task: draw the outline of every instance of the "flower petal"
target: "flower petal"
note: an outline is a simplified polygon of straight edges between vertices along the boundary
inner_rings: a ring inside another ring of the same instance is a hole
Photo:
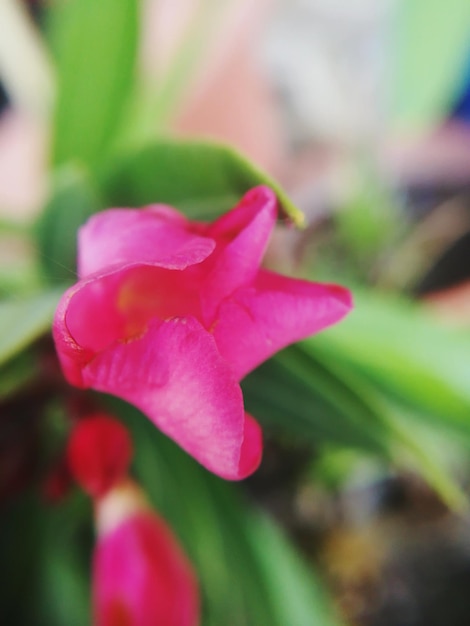
[[[57,354],[64,374],[69,383],[78,387],[83,387],[82,372],[83,367],[87,364],[94,355],[94,350],[81,346],[80,344],[71,333],[67,324],[67,318],[70,304],[74,296],[82,288],[83,280],[66,291],[63,295],[59,302],[54,318],[52,331]],[[86,322],[84,319],[84,329]]]
[[[262,431],[260,426],[252,416],[247,413],[245,415],[244,432],[243,441],[240,455],[239,468],[239,474],[238,478],[242,479],[252,474],[259,466],[261,461],[263,444],[262,441]]]
[[[260,186],[247,193],[236,207],[209,226],[205,234],[217,241],[217,248],[205,265],[212,265],[201,290],[202,311],[206,322],[210,323],[222,299],[231,294],[234,290],[251,282],[258,271],[276,220],[277,212],[277,200],[275,194],[269,188]]]
[[[200,307],[197,286],[191,278],[190,269],[186,271],[168,270],[150,266],[134,266],[115,271],[102,276],[98,275],[80,281],[66,292],[60,302],[55,316],[53,329],[56,346],[66,377],[72,384],[83,386],[80,372],[96,353],[106,349],[117,341],[129,340],[145,331],[150,320],[189,315],[200,318]]]
[[[350,291],[335,285],[320,284],[289,278],[265,271],[261,271],[251,287],[239,289],[232,296],[223,302],[219,310],[219,318],[214,327],[213,334],[221,355],[230,365],[237,379],[241,379],[258,365],[279,350],[292,343],[318,332],[342,319],[349,311],[352,305]]]
[[[122,268],[137,264],[146,264],[155,265],[169,269],[181,269],[201,262],[211,254],[215,246],[214,239],[191,232],[191,222],[169,206],[155,205],[144,209],[112,209],[93,215],[79,231],[78,240],[78,273],[81,278],[97,272],[103,273],[106,269],[118,266]]]
[[[190,564],[170,530],[156,514],[146,511],[134,515],[109,532],[99,537],[93,560],[94,606],[96,626],[155,626],[159,624],[171,626],[196,626],[199,622],[199,608],[197,582]]]
[[[260,457],[261,441],[252,423],[246,424],[241,390],[229,367],[220,356],[213,338],[195,318],[172,318],[163,322],[152,322],[145,334],[139,338],[123,343],[118,343],[96,356],[83,370],[83,381],[86,386],[118,396],[139,408],[150,418],[152,422],[209,470],[227,479],[239,479],[247,475],[247,471],[255,469]]]

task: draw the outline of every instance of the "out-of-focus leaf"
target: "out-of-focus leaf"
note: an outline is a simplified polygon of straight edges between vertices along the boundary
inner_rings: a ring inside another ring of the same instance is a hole
[[[30,626],[43,623],[49,626],[88,626],[91,621],[91,553],[93,537],[92,522],[92,514],[89,501],[83,494],[76,492],[59,506],[54,507],[45,503],[37,507],[38,523],[39,527],[37,555],[32,593],[35,619]]]
[[[2,250],[2,261],[0,265],[0,299],[11,296],[29,293],[41,285],[41,281],[32,244],[32,235],[30,226],[17,224],[0,219],[0,250]]]
[[[139,206],[154,203],[166,203],[174,206],[185,212],[190,218],[210,219],[233,207],[244,193],[251,188],[261,184],[268,185],[275,191],[286,214],[298,225],[303,224],[303,214],[293,204],[279,186],[266,174],[255,167],[230,147],[206,142],[180,142],[165,140],[148,146],[129,156],[123,157],[109,170],[104,182],[105,194],[110,206]]]
[[[381,175],[376,165],[372,164],[367,156],[358,155],[357,163],[351,164],[350,179],[349,184],[351,188],[347,198],[335,215],[335,220],[341,241],[346,245],[349,253],[347,263],[351,265],[351,260],[355,260],[359,264],[362,276],[370,271],[372,258],[380,258],[404,227],[404,216],[400,208],[397,197],[392,189],[381,179]]]
[[[314,624],[332,626],[334,622],[317,582],[273,524],[242,499],[234,486],[211,475],[165,437],[145,418],[129,407],[115,400],[110,400],[110,405],[120,414],[132,431],[136,451],[134,465],[136,473],[158,509],[171,524],[182,541],[197,570],[203,596],[203,626],[262,624],[273,626],[310,626]],[[281,593],[282,589],[290,591]]]
[[[470,3],[466,0],[400,0],[397,5],[394,28],[390,42],[390,52],[392,56],[391,105],[393,118],[399,125],[410,128],[427,128],[443,118],[451,105],[463,83],[465,69],[469,51],[470,33]]]
[[[312,567],[308,571],[306,566],[298,557],[292,547],[282,535],[276,525],[264,516],[256,515],[251,521],[247,515],[249,526],[248,539],[258,562],[261,577],[269,591],[279,624],[312,625],[325,626],[323,625],[339,623],[333,616],[332,611],[318,583],[314,581]]]
[[[444,464],[426,449],[403,424],[399,408],[376,389],[367,376],[361,375],[340,355],[316,349],[317,337],[285,350],[255,370],[243,383],[247,408],[266,425],[302,440],[374,454],[387,461],[416,469],[452,508],[457,510],[466,506],[466,499]]]
[[[138,34],[138,0],[70,0],[62,3],[51,12],[49,28],[51,40],[57,63],[58,88],[53,140],[53,159],[58,165],[73,159],[93,167],[101,161],[115,138],[133,81]]]
[[[0,400],[4,400],[14,393],[34,377],[37,372],[37,362],[33,356],[29,351],[25,351],[12,359],[7,363],[0,367]]]
[[[312,354],[308,354],[302,345],[293,345],[259,367],[242,382],[247,409],[264,423],[283,433],[288,433],[316,443],[326,442],[376,453],[389,459],[393,434],[380,412],[357,380],[351,385],[347,379],[333,372]]]
[[[406,301],[355,293],[356,308],[345,321],[307,343],[317,355],[326,355],[330,359],[347,363],[396,400],[411,407],[427,419],[431,416],[470,437],[470,338],[467,333],[442,327],[419,308]]]
[[[84,170],[71,167],[67,167],[59,171],[51,197],[38,221],[36,229],[39,260],[46,276],[51,283],[60,283],[73,282],[77,276],[75,272],[77,252],[77,231],[90,215],[103,208],[102,203],[88,179]]]
[[[0,590],[1,619],[4,624],[18,624],[22,626],[32,626],[40,621],[34,622],[30,599],[33,588],[37,561],[37,555],[40,549],[38,526],[40,521],[36,504],[30,496],[23,496],[6,505],[2,502],[2,513],[0,517],[0,553],[3,566],[8,569],[8,576],[4,576]],[[25,602],[25,589],[28,589],[28,602]]]
[[[54,311],[60,296],[58,291],[46,291],[29,297],[0,301],[0,366],[2,365],[43,334],[50,328]]]
[[[0,590],[0,600],[2,623],[6,625],[35,626],[46,624],[50,626],[90,626],[90,579],[91,565],[90,560],[92,536],[92,516],[89,505],[83,496],[77,493],[59,506],[51,506],[28,494],[23,494],[3,508],[0,518],[0,554],[9,574],[2,583]],[[28,601],[24,601],[26,589]]]

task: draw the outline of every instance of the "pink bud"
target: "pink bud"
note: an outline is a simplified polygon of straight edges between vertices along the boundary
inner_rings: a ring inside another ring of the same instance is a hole
[[[67,450],[67,457],[70,470],[74,478],[89,495],[94,498],[102,496],[112,487],[118,483],[126,476],[132,455],[132,445],[128,431],[119,421],[103,413],[97,413],[80,420],[72,431]]]
[[[164,521],[149,508],[141,491],[134,483],[127,481],[112,489],[96,502],[96,516],[98,539],[93,562],[93,593],[95,626],[196,626],[199,622],[199,605],[197,581],[191,566],[173,534]]]

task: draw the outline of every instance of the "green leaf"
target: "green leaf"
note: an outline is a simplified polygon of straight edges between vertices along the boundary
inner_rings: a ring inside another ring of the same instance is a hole
[[[30,225],[9,223],[0,219],[0,248],[3,257],[0,263],[0,299],[30,293],[41,286],[41,277],[37,267],[32,230]]]
[[[47,291],[27,297],[0,301],[0,366],[6,362],[46,332],[51,326],[54,311],[60,296],[58,291]]]
[[[470,45],[470,3],[466,0],[400,0],[395,18],[395,27],[392,35],[390,52],[392,56],[391,105],[393,120],[405,128],[426,128],[438,122],[445,116],[463,84]]]
[[[38,624],[37,615],[32,616],[31,597],[34,592],[35,574],[40,541],[38,508],[31,495],[18,495],[12,502],[2,504],[2,514],[0,518],[0,552],[4,566],[8,568],[9,574],[0,585],[0,605],[2,609],[2,621],[6,624],[17,624],[21,626],[32,626]],[[28,589],[28,602],[24,601],[24,589]]]
[[[339,355],[317,349],[317,337],[285,350],[261,366],[242,382],[247,408],[265,425],[292,437],[321,445],[333,446],[375,455],[389,463],[414,468],[423,476],[449,506],[457,511],[467,506],[466,498],[449,473],[446,465],[429,451],[424,443],[413,435],[413,429],[404,425],[399,408],[376,389],[371,381]]]
[[[103,204],[90,182],[84,170],[76,167],[67,166],[61,169],[57,174],[52,194],[36,225],[37,245],[39,256],[39,260],[46,278],[52,283],[62,283],[71,282],[76,278],[77,238],[77,230],[87,219],[90,215],[103,208]]]
[[[300,626],[318,625],[323,626],[339,624],[333,616],[332,607],[327,601],[320,584],[316,581],[312,567],[308,570],[275,524],[265,516],[255,515],[251,518],[246,515],[249,525],[248,540],[258,563],[260,576],[269,592],[278,623]]]
[[[443,328],[426,315],[419,307],[404,300],[379,297],[364,293],[360,295],[355,292],[356,308],[350,316],[340,324],[303,344],[315,357],[334,363],[341,363],[341,368],[352,372],[365,388],[372,387],[381,405],[382,417],[387,421],[392,432],[391,444],[394,448],[394,458],[400,463],[412,464],[452,508],[461,509],[468,505],[465,496],[449,474],[446,464],[430,449],[412,422],[419,420],[429,429],[437,426],[441,428],[440,436],[454,443],[457,434],[460,444],[470,445],[470,393],[468,382],[470,375],[470,365],[468,361],[470,338],[466,335]]]
[[[44,502],[40,503],[33,518],[35,524],[39,526],[37,540],[37,558],[35,564],[35,576],[31,590],[34,619],[33,624],[45,623],[49,626],[61,626],[65,624],[72,626],[86,626],[90,624],[91,610],[91,557],[93,538],[91,502],[85,495],[76,491],[56,506]]]
[[[354,162],[349,164],[348,179],[349,191],[339,211],[335,211],[334,218],[340,241],[346,246],[349,253],[345,262],[350,267],[355,260],[360,268],[360,276],[369,275],[374,260],[380,260],[393,242],[397,240],[398,236],[404,229],[405,219],[396,195],[384,179],[376,164],[372,163],[369,155],[358,153]]]
[[[347,363],[395,400],[417,411],[426,419],[432,417],[470,437],[470,338],[468,333],[442,327],[421,309],[404,300],[374,296],[368,293],[355,293],[356,309],[340,324],[315,338],[312,343],[316,354]]]
[[[51,626],[89,626],[91,614],[91,553],[93,537],[91,504],[85,496],[77,492],[69,496],[59,504],[52,505],[37,495],[27,492],[19,494],[9,502],[2,502],[2,514],[0,518],[0,552],[4,566],[8,568],[9,574],[0,587],[0,605],[2,609],[2,623],[23,626],[36,626],[44,624]],[[28,589],[28,602],[24,599],[25,589]]]
[[[317,443],[329,443],[375,453],[385,458],[391,458],[390,448],[394,434],[381,414],[380,409],[370,397],[370,392],[362,387],[359,380],[350,381],[344,371],[339,374],[330,368],[326,359],[323,363],[312,353],[308,353],[303,345],[299,344],[286,349],[259,367],[242,382],[247,409],[264,423],[279,432]]]
[[[139,206],[154,203],[167,203],[183,211],[191,218],[210,219],[233,207],[244,193],[253,187],[262,184],[270,186],[276,193],[284,211],[297,225],[302,225],[304,220],[303,214],[293,204],[275,181],[258,169],[229,147],[206,142],[181,142],[166,140],[148,146],[128,156],[121,157],[108,172],[103,183],[106,196],[110,206]]]
[[[266,624],[273,626],[309,626],[316,624],[323,626],[333,626],[334,622],[317,581],[273,523],[257,511],[244,500],[235,486],[219,479],[206,471],[172,442],[165,437],[143,416],[123,403],[110,399],[109,404],[124,420],[131,429],[136,450],[134,465],[135,472],[160,513],[164,515],[183,543],[197,571],[203,596],[203,626]],[[281,589],[290,590],[280,594]]]
[[[49,28],[51,41],[57,64],[58,91],[53,134],[53,158],[55,163],[60,164],[74,160],[93,166],[101,162],[113,143],[133,84],[138,35],[139,5],[137,0],[71,0],[62,3],[51,12]]]
[[[38,365],[37,361],[29,351],[19,354],[0,367],[0,401],[4,400],[19,390],[30,381],[34,378],[38,370]]]

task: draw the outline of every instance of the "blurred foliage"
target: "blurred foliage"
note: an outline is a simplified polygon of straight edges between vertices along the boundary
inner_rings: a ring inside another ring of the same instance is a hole
[[[304,220],[302,212],[295,206],[282,189],[272,178],[249,162],[234,150],[229,147],[208,142],[165,140],[160,139],[135,152],[131,152],[112,163],[104,178],[103,187],[108,204],[115,206],[139,206],[155,202],[155,197],[160,202],[170,204],[180,209],[193,219],[204,219],[209,220],[233,207],[239,197],[254,186],[263,184],[269,186],[275,190],[285,214],[297,225],[302,225]]]
[[[136,448],[134,467],[136,474],[157,507],[170,522],[181,538],[199,573],[203,596],[204,626],[223,624],[236,626],[251,623],[282,625],[287,622],[293,626],[301,626],[316,623],[329,626],[336,623],[329,611],[320,587],[313,574],[300,560],[276,526],[241,496],[238,489],[207,472],[172,442],[155,429],[145,417],[114,399],[109,403],[131,429]]]
[[[103,161],[115,141],[128,97],[132,90],[138,38],[139,3],[134,0],[102,0],[98,2],[91,0],[74,0],[61,3],[53,10],[49,12],[48,31],[57,68],[57,98],[54,120],[52,158],[55,164],[64,164],[71,160],[88,166],[94,171]]]
[[[386,295],[378,289],[386,253],[411,223],[404,224],[401,202],[374,168],[360,166],[357,185],[332,223],[326,246],[345,255],[335,263],[336,279],[355,277],[356,311],[342,324],[320,336],[288,348],[253,372],[243,383],[247,407],[261,421],[268,436],[286,442],[294,452],[307,446],[310,461],[319,453],[319,466],[324,475],[347,475],[351,459],[376,458],[385,468],[411,468],[423,476],[449,506],[460,509],[467,502],[452,472],[453,462],[470,447],[470,338],[467,332],[446,330],[403,294]],[[52,315],[64,285],[75,279],[76,230],[96,211],[109,206],[137,206],[159,202],[173,204],[192,218],[212,219],[229,208],[246,190],[260,183],[275,188],[286,217],[300,226],[304,217],[275,181],[231,148],[202,141],[188,142],[150,135],[146,144],[138,147],[127,141],[136,122],[128,116],[136,107],[136,61],[141,4],[133,0],[72,0],[51,5],[45,21],[57,77],[57,100],[51,123],[51,194],[36,223],[20,235],[36,247],[43,275],[32,278],[30,293],[0,300],[0,403],[28,393],[39,366],[31,345],[49,332]],[[204,625],[334,626],[337,622],[312,566],[304,562],[288,536],[245,494],[242,486],[228,484],[207,473],[131,407],[103,397],[133,432],[136,450],[134,471],[155,505],[174,527],[198,569],[203,597]],[[92,525],[90,507],[77,492],[53,507],[28,492],[7,505],[0,521],[0,549],[9,574],[0,591],[0,606],[5,607],[3,623],[30,626],[41,624],[83,626],[89,622],[89,577]],[[440,118],[457,90],[469,39],[470,4],[460,0],[445,3],[414,0],[399,3],[392,101],[393,116],[401,122],[428,125]],[[62,389],[42,407],[28,407],[51,416]],[[0,223],[0,233],[8,233],[8,225]],[[32,599],[24,603],[24,589]],[[439,24],[439,46],[434,33]]]
[[[457,97],[463,83],[470,46],[470,4],[465,0],[400,0],[396,5],[395,23],[391,33],[394,55],[391,62],[390,103],[391,117],[399,126],[409,129],[418,129],[429,128],[444,118]]]
[[[339,360],[353,367],[356,372],[368,378],[384,393],[419,413],[427,420],[432,417],[445,424],[446,428],[456,429],[462,436],[468,437],[469,420],[468,407],[470,399],[468,382],[470,374],[470,362],[468,358],[470,347],[470,337],[460,331],[443,327],[417,306],[402,298],[373,296],[356,290],[356,309],[344,323],[313,340],[315,349],[321,353],[333,355]]]
[[[38,260],[48,282],[63,285],[68,282],[73,283],[76,277],[77,241],[77,230],[91,215],[106,206],[95,191],[85,169],[69,165],[58,169],[50,198],[36,224],[36,239],[39,256]]]
[[[29,346],[32,342],[50,329],[52,316],[58,302],[60,292],[48,289],[40,293],[31,295],[27,297],[0,301],[0,366]]]

